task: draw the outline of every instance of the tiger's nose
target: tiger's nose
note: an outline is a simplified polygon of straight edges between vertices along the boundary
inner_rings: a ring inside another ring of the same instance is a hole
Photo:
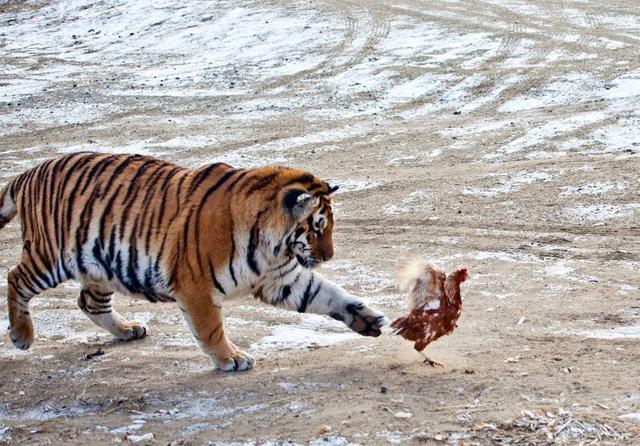
[[[332,258],[334,254],[333,249],[327,249],[323,251],[322,255],[322,259],[323,261],[327,261],[331,259]]]

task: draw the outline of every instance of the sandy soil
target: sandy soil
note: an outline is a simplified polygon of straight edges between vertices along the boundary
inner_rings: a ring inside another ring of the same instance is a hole
[[[500,0],[232,2],[153,2],[155,6],[85,0],[35,2],[0,3],[0,183],[47,158],[80,149],[149,153],[190,167],[221,159],[239,167],[278,163],[303,167],[342,186],[336,201],[336,258],[323,267],[324,273],[394,317],[403,312],[402,297],[394,291],[392,271],[400,256],[409,252],[427,257],[448,268],[468,266],[472,278],[464,285],[465,307],[457,332],[427,348],[432,357],[446,363],[446,369],[425,368],[410,344],[389,335],[374,339],[359,338],[326,318],[290,314],[242,298],[228,303],[227,327],[234,342],[258,356],[256,368],[244,374],[214,372],[193,342],[176,308],[119,298],[117,305],[122,312],[149,324],[152,336],[135,343],[116,343],[76,309],[77,285],[69,283],[32,300],[38,338],[29,353],[16,350],[6,335],[6,301],[0,302],[0,443],[61,444],[113,444],[152,433],[157,444],[377,445],[396,444],[574,444],[596,440],[607,445],[640,442],[640,237],[640,58],[640,13],[635,0],[600,2],[588,0]],[[0,234],[0,294],[6,294],[6,273],[16,262],[20,249],[19,224],[16,220]]]

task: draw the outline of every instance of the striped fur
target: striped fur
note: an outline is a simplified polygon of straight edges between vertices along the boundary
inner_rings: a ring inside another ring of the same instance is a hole
[[[17,347],[27,350],[34,340],[34,330],[29,311],[29,302],[32,297],[67,280],[77,280],[83,285],[77,304],[93,322],[124,341],[145,336],[148,328],[138,322],[125,320],[111,307],[113,292],[145,298],[152,302],[176,301],[202,350],[210,356],[215,366],[224,370],[247,370],[254,364],[253,358],[233,345],[225,336],[221,304],[225,298],[251,294],[268,303],[297,311],[326,314],[342,321],[363,335],[378,336],[385,320],[383,316],[309,268],[333,256],[331,194],[335,189],[307,172],[279,167],[235,169],[225,164],[214,164],[195,169],[186,169],[154,158],[136,155],[114,155],[84,152],[50,160],[18,176],[0,192],[0,229],[18,213],[22,224],[23,249],[20,263],[8,273],[8,300],[11,339]]]

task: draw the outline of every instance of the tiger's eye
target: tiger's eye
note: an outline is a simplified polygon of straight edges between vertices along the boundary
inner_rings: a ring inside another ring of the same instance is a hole
[[[311,195],[310,195],[306,193],[302,193],[296,198],[297,203],[303,203],[311,199]]]

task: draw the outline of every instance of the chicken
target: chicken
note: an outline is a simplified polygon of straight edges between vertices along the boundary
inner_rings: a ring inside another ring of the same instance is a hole
[[[397,271],[396,282],[399,289],[409,293],[407,300],[409,307],[409,313],[397,319],[390,324],[393,332],[410,341],[415,341],[414,348],[425,357],[425,362],[432,366],[443,366],[429,358],[422,352],[429,344],[442,336],[450,334],[457,327],[456,323],[461,314],[462,308],[462,299],[460,291],[460,283],[465,281],[468,277],[467,269],[460,269],[448,274],[422,259],[414,257],[405,266]]]

